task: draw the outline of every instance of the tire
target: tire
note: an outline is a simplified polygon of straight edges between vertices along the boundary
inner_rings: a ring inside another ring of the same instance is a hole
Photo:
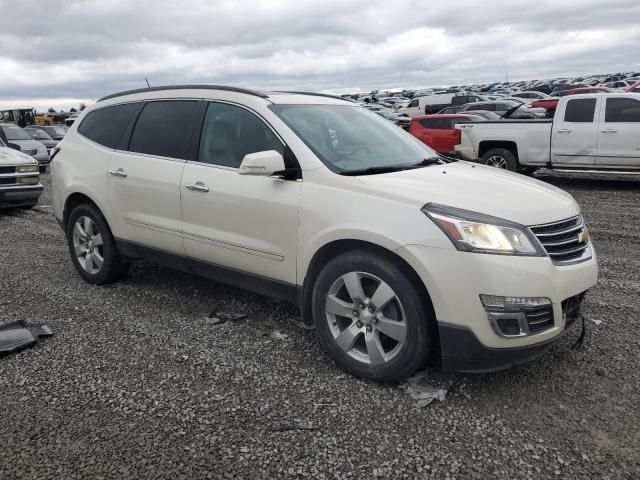
[[[73,209],[69,217],[66,229],[67,241],[71,258],[78,272],[87,283],[101,285],[114,282],[122,278],[128,271],[129,263],[124,261],[118,251],[108,224],[98,209],[90,204],[82,204]]]
[[[487,151],[481,158],[481,163],[486,165],[504,169],[515,172],[519,169],[519,164],[514,154],[509,150],[502,148],[494,148]]]
[[[382,382],[400,380],[425,367],[435,348],[437,333],[436,323],[431,309],[404,266],[388,256],[369,251],[353,251],[341,254],[327,263],[317,276],[312,292],[312,308],[314,321],[321,343],[340,368],[354,375]],[[357,293],[358,289],[365,298],[361,300]],[[376,305],[376,297],[382,306]]]

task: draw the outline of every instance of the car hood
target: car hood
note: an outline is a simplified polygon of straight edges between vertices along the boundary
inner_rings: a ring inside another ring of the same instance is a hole
[[[24,150],[41,149],[44,145],[38,141],[30,139],[31,140],[9,140],[9,143],[12,143],[18,145]]]
[[[36,160],[29,156],[23,153],[13,149],[6,147],[0,147],[0,166],[5,165],[14,165],[33,164],[37,164]]]
[[[534,225],[548,223],[568,218],[576,215],[581,211],[572,196],[560,189],[538,180],[503,170],[462,161],[452,163],[377,175],[359,176],[360,181],[371,188],[373,193],[382,191],[391,198],[414,203],[418,209],[428,202],[464,209],[497,217],[525,225]]]

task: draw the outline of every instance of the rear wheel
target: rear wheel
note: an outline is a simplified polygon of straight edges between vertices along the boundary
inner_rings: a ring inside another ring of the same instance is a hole
[[[505,169],[514,172],[518,170],[518,162],[514,154],[509,150],[502,148],[494,148],[487,151],[481,158],[481,163],[497,168]]]
[[[71,213],[67,224],[66,235],[70,253],[75,267],[86,282],[100,285],[117,281],[125,275],[129,266],[120,256],[111,232],[104,218],[97,208],[89,204],[83,204],[76,207]]]
[[[389,381],[401,379],[424,367],[433,350],[436,328],[432,313],[404,268],[388,257],[365,251],[355,251],[343,254],[333,259],[322,269],[315,282],[312,300],[314,321],[322,344],[340,367],[355,375],[379,381]]]

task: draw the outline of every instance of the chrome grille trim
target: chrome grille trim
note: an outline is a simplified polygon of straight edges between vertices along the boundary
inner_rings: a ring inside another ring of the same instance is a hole
[[[586,229],[582,216],[578,216],[555,222],[545,224],[530,226],[529,228],[540,242],[554,264],[565,265],[586,261],[592,257],[592,249],[589,241],[584,241],[583,236]]]

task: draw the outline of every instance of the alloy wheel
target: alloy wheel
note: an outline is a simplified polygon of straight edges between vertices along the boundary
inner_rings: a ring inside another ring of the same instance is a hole
[[[80,216],[75,222],[73,230],[73,242],[74,252],[81,267],[89,274],[94,275],[100,271],[104,262],[104,248],[102,236],[95,222],[90,218],[86,216]]]
[[[407,323],[403,307],[397,295],[387,283],[372,274],[361,272],[351,272],[343,275],[334,281],[328,292],[326,303],[326,319],[337,346],[353,358],[363,363],[378,366],[389,362],[401,351],[406,341]]]
[[[507,169],[508,167],[507,161],[504,157],[497,155],[493,155],[488,158],[486,162],[486,165],[494,167],[503,169]]]

